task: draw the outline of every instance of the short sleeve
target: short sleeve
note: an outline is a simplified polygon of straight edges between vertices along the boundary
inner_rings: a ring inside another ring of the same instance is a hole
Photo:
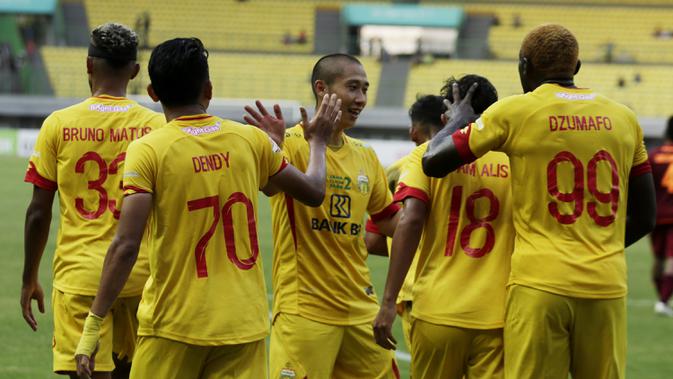
[[[123,184],[124,196],[139,193],[153,193],[156,183],[157,165],[158,161],[155,153],[151,146],[141,141],[133,141],[128,147],[124,165]]]
[[[57,191],[57,153],[59,121],[54,115],[50,115],[43,123],[38,135],[34,150],[29,161],[29,166],[25,176],[24,180],[46,190]]]
[[[468,163],[473,161],[487,153],[488,151],[495,150],[501,151],[510,134],[510,113],[506,110],[507,102],[498,102],[490,107],[473,123],[464,128],[457,131],[451,136],[455,146],[464,163]]]
[[[371,218],[374,222],[391,217],[400,209],[398,205],[393,202],[392,195],[388,187],[386,174],[375,153],[370,147],[369,149],[370,163],[373,167],[374,176],[373,180],[372,191],[367,208],[367,212],[370,214]]]
[[[630,176],[633,177],[642,175],[652,171],[650,163],[648,159],[648,154],[644,142],[642,130],[639,124],[635,120],[636,136],[636,143]]]
[[[422,157],[427,149],[428,143],[419,146],[411,152],[405,164],[402,168],[398,185],[393,199],[397,202],[402,202],[407,198],[412,197],[420,200],[427,204],[429,203],[430,185],[430,178],[424,174],[422,167]]]
[[[258,139],[260,162],[260,188],[263,188],[268,183],[268,178],[275,175],[284,169],[288,164],[284,154],[281,148],[265,133],[257,129],[253,129]]]

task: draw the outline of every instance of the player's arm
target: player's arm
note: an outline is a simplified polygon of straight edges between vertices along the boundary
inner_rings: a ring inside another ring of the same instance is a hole
[[[415,252],[418,246],[427,214],[427,206],[425,202],[413,197],[409,197],[404,201],[404,205],[401,216],[393,237],[392,248],[387,278],[381,306],[373,325],[376,342],[385,349],[395,349],[397,343],[392,334],[392,327],[396,314],[396,300],[414,257]]]
[[[436,177],[440,178],[445,176],[467,162],[462,158],[452,138],[453,133],[477,119],[471,104],[471,99],[477,87],[477,83],[474,83],[468,91],[464,99],[461,100],[458,85],[454,83],[453,90],[454,104],[445,99],[445,104],[447,105],[449,120],[448,124],[433,137],[430,141],[427,150],[422,159],[422,165],[424,173],[431,177]]]
[[[121,214],[116,233],[109,248],[104,261],[100,284],[89,314],[86,319],[83,332],[76,350],[76,358],[78,375],[91,375],[90,359],[97,345],[102,321],[123,288],[135,263],[149,214],[151,210],[153,199],[153,195],[149,193],[136,193],[125,197],[122,206]]]
[[[370,219],[368,219],[365,228],[366,232],[364,240],[365,240],[365,245],[367,250],[370,255],[374,255],[388,257],[389,254],[387,240],[386,236],[382,234],[375,223]]]
[[[47,242],[52,216],[52,208],[55,191],[43,189],[34,184],[32,199],[27,209],[25,220],[24,243],[24,267],[20,302],[24,319],[33,330],[37,330],[38,325],[32,311],[32,300],[37,300],[39,312],[44,313],[44,294],[38,279],[40,261],[42,256]]]
[[[634,243],[647,234],[654,228],[656,219],[656,206],[654,182],[651,171],[643,174],[631,177],[629,181],[629,185],[627,205],[627,215],[625,239],[625,246],[629,246]]]
[[[308,206],[316,207],[321,205],[324,199],[326,183],[326,150],[327,142],[336,129],[341,117],[341,101],[333,93],[330,97],[326,94],[315,116],[309,122],[306,111],[302,106],[300,110],[302,117],[302,126],[304,130],[304,135],[310,146],[309,161],[306,173],[303,173],[293,166],[289,165],[278,173],[269,178],[269,182],[273,187],[266,186],[265,188],[275,188],[284,192]]]

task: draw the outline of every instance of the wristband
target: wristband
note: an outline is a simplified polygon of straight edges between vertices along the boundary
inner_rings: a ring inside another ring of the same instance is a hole
[[[83,355],[91,357],[95,350],[100,336],[100,332],[104,318],[98,316],[91,312],[90,311],[85,321],[83,331],[74,355]]]

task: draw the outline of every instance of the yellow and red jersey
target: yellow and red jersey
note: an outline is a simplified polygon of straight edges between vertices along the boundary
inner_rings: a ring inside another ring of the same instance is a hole
[[[121,186],[126,150],[129,143],[166,123],[163,115],[152,111],[129,99],[103,95],[90,98],[73,106],[54,112],[45,120],[39,133],[26,175],[25,180],[45,190],[58,190],[60,213],[60,223],[53,264],[55,288],[63,292],[92,296],[96,294],[105,255],[115,233],[121,207],[122,195]],[[148,261],[143,247],[133,271],[120,296],[135,296],[141,293],[148,274]]]
[[[282,170],[286,164],[280,149],[266,134],[258,129],[208,115],[178,117],[159,130],[129,145],[124,176],[124,194],[149,193],[153,194],[153,205],[148,228],[150,276],[143,292],[138,314],[140,335],[161,337],[198,345],[216,345],[245,343],[263,338],[268,332],[268,304],[257,235],[257,202],[259,189],[267,184],[268,178]]]
[[[273,283],[274,287],[274,313],[283,312],[299,315],[320,322],[336,325],[353,325],[372,321],[378,309],[377,302],[366,263],[367,253],[363,240],[364,222],[367,212],[375,220],[392,216],[398,208],[392,201],[385,174],[373,149],[360,141],[343,135],[343,146],[337,149],[328,148],[326,156],[327,183],[325,200],[320,207],[313,208],[301,205],[282,193],[271,198],[274,239]],[[300,125],[287,130],[283,149],[288,161],[304,172],[308,168],[309,148]]]
[[[441,179],[428,177],[423,172],[421,160],[427,148],[427,143],[415,148],[401,174],[395,200],[402,201],[410,197],[423,201],[428,210],[421,239],[416,253],[417,265],[412,297],[413,301],[412,317],[436,324],[479,329],[501,328],[504,324],[506,289],[514,243],[514,228],[512,222],[512,203],[509,160],[504,153],[491,152]]]
[[[501,151],[509,155],[511,166],[514,218],[516,237],[510,282],[562,295],[583,298],[614,298],[626,295],[626,271],[624,247],[628,181],[630,175],[640,175],[650,171],[641,129],[634,113],[626,107],[588,89],[567,88],[554,84],[543,84],[533,92],[504,99],[491,106],[476,122],[455,133],[452,138],[464,161],[471,161],[491,150]]]
[[[652,168],[653,177],[655,184],[657,207],[657,212],[656,221],[657,225],[666,225],[673,224],[673,144],[668,143],[661,146],[656,147],[649,152],[649,161]]]

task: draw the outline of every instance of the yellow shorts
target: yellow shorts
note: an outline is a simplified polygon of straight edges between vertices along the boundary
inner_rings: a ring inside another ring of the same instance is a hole
[[[415,318],[412,322],[411,332],[412,346],[412,378],[440,378],[451,379],[472,378],[476,379],[503,378],[503,329],[491,329],[481,330],[434,324]]]
[[[80,338],[86,317],[93,301],[94,297],[65,293],[53,288],[52,295],[52,303],[54,319],[54,330],[52,346],[53,354],[53,372],[77,371],[74,357],[76,348]],[[105,317],[101,329],[99,348],[95,361],[95,371],[110,371],[114,370],[113,351],[120,358],[132,359],[135,348],[136,336],[138,324],[136,316],[140,296],[134,297],[117,298],[109,314]]]
[[[270,354],[270,378],[275,379],[331,378],[336,379],[342,378],[347,379],[357,378],[368,379],[382,378],[398,379],[399,375],[393,352],[379,347],[375,342],[371,323],[347,326],[328,325],[291,314],[280,313],[275,317],[272,328]]]
[[[509,289],[506,308],[505,341],[505,371],[508,378],[526,379],[530,378],[567,379],[570,372],[574,379],[591,379],[596,378],[619,379],[624,378],[626,358],[626,309],[625,298],[609,299],[584,299],[568,297],[513,284]]]
[[[407,349],[411,349],[411,345],[410,332],[412,319],[411,316],[411,301],[404,301],[397,304],[397,312],[400,317],[403,331],[403,335]]]
[[[223,379],[227,378],[246,379],[253,379],[268,378],[268,373],[266,359],[266,344],[265,339],[243,344],[216,346],[203,346],[193,345],[159,337],[145,336],[139,336],[136,354],[131,368],[130,379],[143,379],[153,378],[170,379]]]

